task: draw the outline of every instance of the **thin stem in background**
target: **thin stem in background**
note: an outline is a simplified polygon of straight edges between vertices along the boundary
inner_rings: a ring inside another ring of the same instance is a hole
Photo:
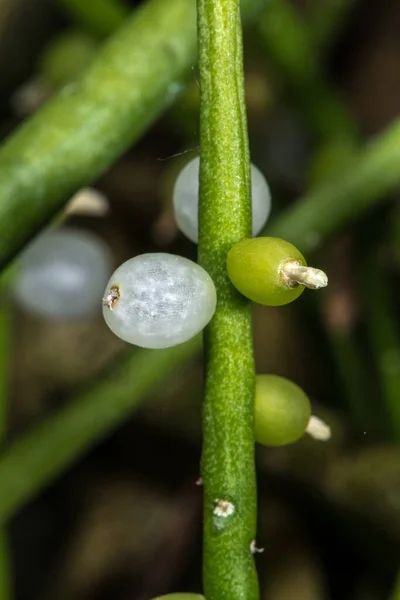
[[[297,13],[296,8],[286,0],[270,0],[259,22],[259,29],[261,40],[267,55],[293,97],[296,107],[300,109],[312,132],[320,142],[337,142],[354,146],[357,139],[357,129],[346,107],[337,92],[327,80],[317,58],[318,54],[307,25]]]
[[[83,0],[59,0],[59,3],[72,18],[81,26],[95,35],[101,37],[106,37],[123,24],[124,21],[128,19],[131,12],[131,8],[124,0]]]
[[[268,234],[286,239],[297,246],[306,255],[320,248],[327,239],[370,209],[379,202],[387,200],[387,196],[400,182],[400,118],[373,140],[341,169],[340,174],[336,171],[323,182],[308,192],[293,205],[265,228]]]
[[[260,22],[261,38],[268,56],[291,93],[291,101],[302,109],[302,114],[310,130],[319,142],[321,147],[335,150],[335,158],[329,172],[340,178],[343,166],[348,160],[349,150],[356,148],[359,143],[356,124],[346,106],[334,88],[326,78],[321,61],[314,30],[304,21],[293,6],[285,0],[271,0]],[[337,371],[354,424],[363,430],[367,427],[370,410],[367,391],[368,387],[361,350],[350,325],[342,326],[328,318],[325,323],[326,339],[331,349]],[[322,4],[318,1],[320,5],[314,7],[315,12],[319,12],[319,18],[326,17],[333,12],[335,7],[340,12],[341,0],[327,0]],[[327,311],[337,295],[337,290],[328,291],[317,300]],[[344,282],[346,290],[348,282]]]
[[[363,295],[366,314],[366,320],[370,344],[380,383],[381,391],[381,398],[376,399],[375,407],[379,406],[380,399],[386,404],[386,414],[388,429],[394,441],[400,442],[400,404],[399,400],[400,384],[400,335],[398,330],[396,316],[391,302],[388,283],[383,270],[376,262],[376,255],[370,255],[365,258],[362,271]]]
[[[134,354],[118,365],[114,372],[104,377],[94,385],[58,411],[55,415],[47,417],[41,424],[12,444],[0,457],[0,479],[1,483],[0,506],[0,522],[4,522],[10,517],[24,504],[35,496],[41,489],[73,463],[99,440],[129,418],[141,401],[171,375],[176,367],[183,365],[197,355],[201,346],[201,337],[197,337],[184,344],[164,350],[135,350]]]
[[[216,286],[218,299],[216,312],[205,332],[205,349],[206,371],[203,429],[202,473],[204,484],[204,592],[207,600],[257,600],[259,594],[257,577],[251,547],[256,532],[256,496],[253,423],[255,372],[250,302],[237,292],[228,279],[226,264],[227,254],[232,245],[251,234],[250,166],[245,108],[242,37],[239,4],[237,0],[197,0],[200,80],[200,159],[199,262],[210,274]]]
[[[312,4],[309,10],[309,23],[310,33],[319,56],[327,54],[334,43],[337,36],[341,34],[345,24],[356,4],[356,0],[324,0],[322,3],[321,0],[313,0]]]
[[[394,588],[391,595],[389,600],[400,600],[400,572],[399,570],[395,583]]]
[[[11,325],[12,319],[10,303],[5,299],[0,297],[0,445],[3,444],[6,432],[8,400],[9,366],[9,358],[11,351]],[[12,596],[11,569],[11,564],[8,543],[7,528],[5,524],[0,523],[0,596],[1,600],[11,600]],[[0,283],[0,292],[3,285],[3,278]],[[3,483],[1,488],[3,491]]]

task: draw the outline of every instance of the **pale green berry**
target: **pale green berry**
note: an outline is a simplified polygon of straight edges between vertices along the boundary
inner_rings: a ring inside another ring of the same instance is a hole
[[[255,440],[261,444],[268,446],[280,446],[293,443],[303,436],[307,429],[311,415],[311,405],[308,397],[299,386],[285,378],[274,375],[257,375],[256,380],[255,403]]]
[[[305,286],[315,290],[326,286],[328,281],[326,275],[322,271],[307,266],[305,259],[296,247],[282,239],[271,237],[262,237],[260,238],[246,239],[234,245],[228,253],[227,264],[228,274],[234,286],[245,296],[258,303],[270,306],[278,306],[287,304],[298,298],[303,291]]]

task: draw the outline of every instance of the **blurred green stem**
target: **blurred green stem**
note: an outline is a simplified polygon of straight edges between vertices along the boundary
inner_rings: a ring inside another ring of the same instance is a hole
[[[200,193],[199,216],[199,263],[209,272],[216,286],[218,300],[216,313],[205,331],[205,349],[206,371],[203,429],[202,473],[204,484],[204,590],[207,600],[257,600],[259,596],[257,576],[251,549],[256,529],[256,498],[253,421],[255,373],[250,302],[237,292],[228,279],[226,264],[227,253],[233,244],[251,235],[250,165],[244,91],[242,32],[238,0],[197,0],[201,102],[200,107]]]
[[[329,236],[339,231],[380,201],[387,199],[386,195],[400,184],[400,118],[355,156],[347,161],[338,174],[337,170],[307,193],[266,228],[268,234],[284,238],[296,245],[305,254],[313,252],[323,244]]]
[[[298,14],[294,6],[285,0],[270,0],[260,24],[261,36],[268,55],[276,66],[295,102],[300,108],[310,129],[320,143],[315,157],[312,178],[313,188],[330,173],[332,177],[341,177],[342,170],[358,141],[357,129],[346,106],[326,79],[321,63],[314,32]],[[368,396],[362,392],[368,387],[363,379],[364,371],[361,351],[350,328],[335,328],[328,318],[326,324],[327,340],[330,345],[349,410],[356,426],[363,429],[368,412]],[[334,12],[331,0],[325,0],[320,6],[320,18],[325,17]],[[329,308],[329,290],[328,295],[324,295],[317,301]],[[320,196],[317,209],[319,214],[324,215],[323,200]],[[333,1],[339,6],[341,0]]]
[[[96,384],[59,410],[55,415],[49,417],[32,431],[15,442],[0,455],[0,479],[1,483],[0,506],[0,521],[3,522],[10,517],[23,505],[37,494],[40,490],[74,462],[95,443],[108,434],[126,420],[145,397],[170,375],[173,370],[191,360],[201,348],[201,340],[199,336],[186,343],[166,350],[137,350],[116,368],[112,374],[99,380]]]
[[[326,80],[317,58],[317,52],[307,25],[297,13],[296,8],[286,0],[269,0],[260,20],[259,28],[262,42],[268,56],[272,61],[279,75],[283,80],[308,123],[311,130],[321,142],[338,142],[352,146],[357,138],[357,129],[346,107],[333,88]]]
[[[364,261],[362,272],[363,278],[363,296],[366,309],[367,324],[372,352],[380,381],[381,393],[381,400],[385,404],[388,427],[392,437],[396,442],[400,442],[400,337],[397,327],[396,315],[390,298],[389,287],[382,268],[378,263],[374,254],[368,254]]]
[[[6,431],[8,403],[9,365],[9,358],[11,351],[11,326],[12,322],[11,307],[7,299],[0,293],[0,447],[3,446]],[[6,525],[0,523],[0,596],[1,600],[11,600],[12,596],[11,573],[11,568],[8,544],[8,539]],[[4,281],[0,281],[0,292],[2,291]],[[3,491],[3,484],[1,488]]]
[[[397,576],[394,588],[391,595],[390,596],[390,600],[400,600],[400,570],[397,575]]]
[[[333,328],[328,328],[327,334],[334,357],[340,380],[344,390],[345,397],[353,423],[360,430],[364,431],[371,423],[368,407],[368,402],[362,391],[366,389],[365,372],[365,368],[362,362],[358,344],[354,342],[352,332]]]
[[[4,143],[0,151],[0,268],[4,267],[29,239],[39,231],[78,189],[87,185],[110,165],[132,142],[138,139],[166,107],[170,105],[182,88],[182,82],[196,60],[196,29],[195,4],[193,0],[150,0],[143,4],[118,32],[105,44],[92,64],[80,79],[62,90]],[[264,0],[243,0],[243,15],[249,18]]]
[[[318,50],[318,56],[326,54],[334,43],[336,37],[341,34],[341,30],[355,5],[355,0],[313,0],[310,10],[309,25],[312,38],[315,46]]]
[[[76,23],[91,33],[100,37],[105,37],[114,32],[114,30],[121,26],[125,20],[129,18],[131,9],[127,3],[121,0],[58,0],[61,5],[74,19]]]

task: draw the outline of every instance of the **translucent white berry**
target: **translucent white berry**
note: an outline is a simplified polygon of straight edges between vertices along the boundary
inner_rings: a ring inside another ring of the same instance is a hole
[[[14,295],[17,301],[26,311],[43,317],[64,318],[83,317],[98,310],[98,300],[110,275],[111,269],[111,258],[107,246],[96,236],[86,231],[73,228],[65,228],[44,233],[30,244],[21,256],[14,283]]]
[[[194,242],[198,243],[198,208],[199,186],[199,157],[196,157],[183,168],[178,177],[175,183],[173,195],[173,206],[177,225],[184,235]],[[268,184],[262,173],[252,163],[251,168],[252,200],[252,233],[254,237],[262,230],[269,216],[271,208],[271,196]]]
[[[202,330],[208,323],[214,314],[216,305],[216,291],[213,281],[204,269],[197,264],[183,257],[163,253],[142,254],[125,262],[114,272],[107,286],[103,299],[103,313],[106,323],[117,336],[126,341],[145,348],[165,348],[185,342]]]

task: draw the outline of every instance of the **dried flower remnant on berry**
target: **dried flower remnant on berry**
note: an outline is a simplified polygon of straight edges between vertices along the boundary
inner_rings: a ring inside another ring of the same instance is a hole
[[[263,553],[265,550],[265,548],[259,547],[257,547],[256,542],[256,540],[252,540],[250,547],[251,554],[254,555],[258,553]]]
[[[113,311],[115,305],[119,299],[120,297],[120,291],[118,285],[113,285],[109,290],[108,294],[103,299],[103,305],[108,307],[110,311]]]
[[[328,284],[328,277],[322,270],[303,265],[300,261],[292,260],[288,260],[281,266],[280,273],[284,284],[291,288],[301,285],[310,289],[317,290],[327,286]]]
[[[167,348],[187,341],[203,330],[214,314],[216,305],[216,292],[214,283],[208,273],[196,263],[180,256],[162,253],[149,253],[134,257],[119,266],[110,279],[103,296],[103,316],[112,332],[126,342],[146,348]]]
[[[329,426],[323,420],[319,418],[314,415],[312,415],[307,426],[306,431],[313,439],[320,441],[328,441],[331,437],[331,430]]]

